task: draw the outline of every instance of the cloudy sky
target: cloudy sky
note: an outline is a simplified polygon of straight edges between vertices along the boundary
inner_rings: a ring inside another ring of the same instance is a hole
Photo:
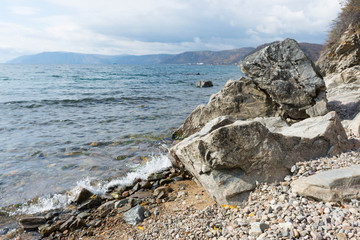
[[[323,43],[326,39],[330,23],[337,15],[340,10],[339,0],[30,0],[0,0],[0,62],[4,62],[20,55],[31,54],[47,51],[64,51],[86,53],[109,54],[130,54],[177,53],[196,50],[223,50],[251,46],[255,47],[263,43],[290,37],[302,42]]]

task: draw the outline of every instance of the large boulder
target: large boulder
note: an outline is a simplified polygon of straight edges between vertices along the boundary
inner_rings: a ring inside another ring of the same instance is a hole
[[[219,204],[238,204],[248,199],[249,192],[255,188],[257,182],[270,182],[280,180],[290,173],[289,169],[297,162],[319,157],[338,154],[352,147],[335,112],[330,112],[326,116],[310,118],[290,126],[279,124],[279,120],[273,119],[269,122],[277,123],[277,127],[272,128],[272,132],[259,121],[254,120],[248,121],[236,121],[229,117],[220,117],[211,121],[200,131],[185,139],[170,150],[175,160],[174,164],[183,165]]]
[[[360,199],[360,165],[344,168],[331,170],[323,172],[307,177],[301,178],[295,181],[291,185],[293,192],[303,196],[309,197],[326,202],[333,201],[348,201],[354,199]]]
[[[211,120],[220,116],[227,115],[239,120],[252,119],[258,117],[269,117],[280,116],[284,119],[292,119],[299,120],[315,116],[327,114],[327,103],[325,89],[325,84],[322,78],[315,68],[313,64],[305,55],[296,41],[291,39],[287,39],[282,42],[275,43],[247,57],[240,65],[243,72],[252,79],[242,78],[236,81],[230,80],[221,91],[211,97],[207,105],[200,105],[193,111],[174,135],[174,137],[186,137],[198,131],[207,123]]]
[[[264,92],[278,105],[280,109],[284,111],[285,116],[294,119],[304,119],[310,116],[322,115],[326,113],[326,87],[321,75],[317,70],[314,64],[305,54],[297,42],[291,39],[285,39],[284,41],[275,43],[247,57],[240,64],[240,68],[245,74],[256,82],[258,87]],[[317,110],[312,109],[318,103]]]
[[[264,116],[273,116],[277,114],[277,109],[275,105],[267,95],[257,87],[256,83],[253,80],[242,78],[236,81],[229,80],[221,91],[211,96],[207,105],[199,105],[187,118],[182,126],[178,131],[178,135],[186,137],[198,131],[207,123],[213,119],[223,115],[227,115],[237,119],[245,120],[246,119]]]

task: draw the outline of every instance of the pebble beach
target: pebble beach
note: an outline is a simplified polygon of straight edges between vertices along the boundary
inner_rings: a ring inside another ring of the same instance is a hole
[[[135,225],[127,224],[123,219],[123,207],[113,209],[105,214],[97,209],[90,210],[84,219],[87,226],[73,231],[67,229],[65,233],[55,234],[43,239],[173,239],[297,239],[360,239],[360,233],[360,203],[357,199],[350,202],[330,202],[326,203],[292,193],[290,183],[296,179],[309,176],[323,171],[356,165],[360,162],[359,152],[351,151],[329,158],[320,158],[315,160],[297,163],[291,169],[292,174],[285,177],[284,181],[272,184],[260,183],[250,195],[249,200],[241,206],[219,205],[210,198],[202,187],[198,185],[192,180],[183,180],[171,182],[167,186],[173,190],[168,196],[161,201],[139,202],[147,211],[144,221]],[[10,239],[16,235],[23,237],[17,239],[24,239],[34,232],[23,233],[19,232],[6,235],[3,239]]]
[[[330,158],[323,158],[306,162],[300,162],[293,166],[292,170],[293,174],[286,177],[283,182],[272,184],[260,184],[251,195],[249,201],[242,206],[220,206],[208,199],[205,191],[192,192],[188,190],[186,195],[182,191],[177,192],[177,198],[173,201],[182,208],[176,207],[166,212],[164,204],[153,208],[153,214],[138,226],[132,227],[126,225],[122,222],[116,221],[117,215],[110,217],[102,227],[92,232],[97,236],[89,237],[83,236],[83,239],[250,239],[360,239],[360,212],[359,208],[360,202],[356,200],[349,202],[334,202],[326,203],[299,196],[291,192],[290,183],[296,179],[331,169],[346,167],[359,164],[360,158],[358,152],[352,151]],[[196,204],[203,201],[207,201],[203,209],[197,209]],[[77,238],[85,233],[79,232]]]

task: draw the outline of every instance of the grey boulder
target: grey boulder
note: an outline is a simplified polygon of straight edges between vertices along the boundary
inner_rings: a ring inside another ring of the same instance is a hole
[[[265,92],[271,99],[275,103],[279,106],[285,116],[294,119],[304,119],[310,117],[326,114],[327,110],[326,105],[326,89],[325,82],[313,63],[305,54],[301,49],[298,43],[292,39],[285,39],[284,41],[275,43],[247,57],[241,62],[239,66],[244,73],[246,75],[256,82],[258,88]]]
[[[227,115],[239,120],[243,120],[252,119],[258,117],[274,117],[279,116],[284,119],[288,118],[298,120],[304,119],[310,117],[323,115],[327,113],[327,102],[325,88],[325,83],[311,61],[305,55],[296,41],[291,39],[287,39],[282,42],[275,43],[247,57],[244,61],[240,63],[240,67],[245,74],[252,79],[242,78],[238,80],[229,80],[222,90],[212,96],[206,105],[199,105],[188,117],[183,124],[174,135],[175,137],[187,137],[194,133],[199,131],[208,122],[217,117]]]
[[[174,164],[184,166],[204,188],[214,200],[221,204],[239,204],[247,200],[250,191],[256,187],[256,182],[269,182],[281,180],[290,173],[290,169],[294,163],[328,155],[335,155],[353,147],[348,140],[340,121],[335,112],[331,112],[324,116],[307,119],[289,127],[285,124],[280,124],[276,121],[277,127],[271,128],[273,133],[259,121],[254,120],[248,121],[236,121],[229,117],[219,117],[210,122],[199,132],[183,140],[171,149]]]
[[[291,184],[292,192],[296,193],[303,196],[309,197],[326,202],[333,201],[340,201],[356,199],[360,199],[360,165],[355,165],[355,166],[344,168],[331,170],[323,172],[307,177],[301,178],[295,181]]]
[[[126,222],[127,223],[135,226],[137,224],[141,222],[145,219],[145,215],[144,217],[145,210],[142,206],[138,205],[129,210],[123,214],[123,218]]]

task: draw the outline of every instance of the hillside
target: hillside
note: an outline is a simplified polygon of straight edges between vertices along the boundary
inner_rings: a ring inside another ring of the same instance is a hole
[[[169,58],[161,63],[174,64],[192,64],[199,63],[219,65],[223,65],[236,64],[251,52],[255,49],[247,46],[246,48],[242,48],[230,50],[220,51],[205,51],[187,52],[180,54],[174,56]]]
[[[37,54],[18,57],[6,63],[17,64],[197,64],[199,63],[215,65],[231,65],[236,64],[250,54],[261,49],[270,44],[265,44],[255,48],[249,47],[220,51],[194,51],[177,54],[164,54],[142,55],[138,56],[134,55],[107,55],[87,54],[67,52],[45,52]],[[314,61],[317,59],[323,45],[306,43],[299,43],[304,52]]]

